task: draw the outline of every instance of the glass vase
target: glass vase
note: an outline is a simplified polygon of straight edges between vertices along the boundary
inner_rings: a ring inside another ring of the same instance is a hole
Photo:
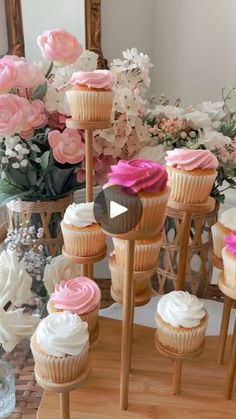
[[[0,419],[4,419],[6,418],[11,414],[15,407],[16,402],[15,391],[15,382],[13,369],[11,365],[6,361],[0,359]]]

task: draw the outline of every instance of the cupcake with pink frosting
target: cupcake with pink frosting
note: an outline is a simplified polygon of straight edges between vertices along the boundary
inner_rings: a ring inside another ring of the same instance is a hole
[[[153,237],[161,232],[165,222],[167,202],[170,194],[170,190],[167,186],[167,172],[165,167],[156,162],[149,160],[134,159],[129,161],[121,160],[115,165],[111,166],[111,171],[108,175],[109,183],[104,186],[106,187],[115,185],[127,188],[138,195],[142,203],[142,216],[140,221],[136,227],[132,230],[147,233],[152,233]],[[129,206],[129,200],[128,203],[124,202],[124,206]],[[130,208],[131,217],[134,209]],[[129,231],[128,226],[126,231]],[[114,201],[116,201],[115,197],[114,195]]]
[[[72,118],[73,120],[77,120],[81,122],[91,122],[110,121],[114,94],[112,89],[115,81],[114,75],[108,70],[95,70],[93,71],[80,71],[73,73],[70,82],[72,89],[66,92],[66,94],[70,107]]]
[[[225,242],[225,246],[222,251],[223,262],[224,268],[224,281],[227,286],[233,290],[236,291],[236,232],[234,232],[226,238]]]
[[[90,343],[96,342],[98,335],[98,316],[101,300],[101,291],[97,284],[89,278],[85,277],[77,277],[66,281],[62,281],[56,285],[54,293],[52,293],[47,306],[49,314],[57,312],[69,311],[80,316],[82,320],[88,323],[88,329],[90,337]]]
[[[171,189],[171,198],[178,202],[192,204],[199,204],[204,203],[207,201],[212,189],[217,173],[218,159],[208,150],[176,149],[169,151],[168,150],[166,158],[165,156],[168,175],[168,182]]]

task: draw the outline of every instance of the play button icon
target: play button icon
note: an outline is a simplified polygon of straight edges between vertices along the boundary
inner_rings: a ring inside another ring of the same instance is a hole
[[[112,201],[110,203],[110,218],[112,219],[128,211],[128,208],[124,207],[124,206],[119,204],[119,203]]]
[[[101,224],[101,228],[105,231],[114,235],[118,235],[127,233],[135,228],[141,219],[142,215],[142,202],[138,195],[128,188],[117,185],[111,185],[104,188],[97,196],[94,203],[94,216],[98,224]]]

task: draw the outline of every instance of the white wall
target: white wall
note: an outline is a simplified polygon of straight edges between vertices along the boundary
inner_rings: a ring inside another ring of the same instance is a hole
[[[134,46],[150,55],[155,67],[152,71],[152,92],[158,96],[161,92],[173,101],[180,96],[185,105],[195,104],[206,99],[213,100],[219,100],[221,93],[221,87],[226,86],[236,85],[236,27],[235,23],[236,15],[236,0],[102,0],[102,41],[104,56],[110,60],[121,55],[122,50]]]
[[[46,30],[60,28],[67,30],[77,37],[78,41],[85,47],[85,21],[84,0],[21,0],[22,4],[22,11],[25,45],[25,54],[27,59],[35,61],[41,60],[41,54],[36,42],[37,36],[41,34]]]
[[[8,49],[7,32],[6,25],[5,6],[5,2],[4,0],[0,0],[0,56],[6,54],[6,53]]]
[[[155,9],[155,0],[101,0],[102,28],[102,47],[104,56],[110,61],[116,58],[121,57],[122,51],[128,48],[136,47],[141,52],[146,52],[153,59],[153,48],[154,42],[153,35],[153,31],[155,15],[153,12]]]
[[[159,93],[163,92],[173,100],[180,96],[185,104],[195,104],[205,99],[218,100],[220,96],[222,86],[236,85],[236,27],[235,23],[236,13],[236,0],[156,0],[155,39],[155,53],[156,77],[153,84],[154,90]]]

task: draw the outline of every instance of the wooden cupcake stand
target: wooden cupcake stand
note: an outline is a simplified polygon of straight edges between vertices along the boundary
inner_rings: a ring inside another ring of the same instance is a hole
[[[167,359],[162,359],[158,354],[153,343],[153,329],[137,325],[133,331],[134,301],[134,293],[133,272],[135,240],[151,239],[157,233],[132,231],[126,234],[119,235],[115,237],[125,240],[126,252],[124,267],[123,317],[122,328],[119,321],[108,319],[100,319],[101,339],[96,348],[91,350],[90,355],[92,369],[91,375],[89,367],[81,378],[76,382],[59,385],[46,382],[36,375],[38,383],[46,390],[38,410],[37,419],[79,419],[131,418],[181,418],[184,410],[185,417],[198,418],[210,418],[215,412],[214,419],[220,418],[227,412],[227,419],[235,418],[234,406],[229,404],[222,398],[223,376],[212,359],[212,353],[215,347],[217,338],[213,337],[206,337],[206,349],[200,360],[193,364],[189,362],[185,370],[185,390],[189,397],[172,398],[169,386],[169,363]],[[104,129],[110,127],[110,121],[101,124],[93,123],[82,123],[69,119],[66,127],[86,130],[86,202],[93,202],[93,130]],[[195,206],[190,208],[182,207],[178,209],[185,213],[183,223],[180,268],[176,289],[184,289],[184,282],[187,256],[186,243],[189,237],[191,211],[199,211]],[[92,258],[70,258],[73,262],[82,264],[82,274],[92,277],[92,265],[106,255],[106,249],[103,253]],[[175,394],[179,393],[181,374],[181,359],[175,359],[176,363],[173,381]],[[211,200],[202,211],[208,212],[213,209]],[[73,391],[71,395],[72,404],[70,412],[69,397],[69,392],[83,385],[78,391]],[[54,393],[60,393],[61,403],[58,407],[58,400]],[[120,336],[121,334],[121,364],[119,358],[119,352]],[[117,393],[120,387],[120,409],[118,404]],[[208,392],[202,391],[201,385],[208,386]],[[132,342],[134,347],[132,365],[131,370]],[[128,408],[128,394],[130,398],[128,413],[123,411]],[[163,348],[158,347],[161,354]],[[169,357],[165,350],[164,355]],[[113,237],[110,233],[104,232]]]

